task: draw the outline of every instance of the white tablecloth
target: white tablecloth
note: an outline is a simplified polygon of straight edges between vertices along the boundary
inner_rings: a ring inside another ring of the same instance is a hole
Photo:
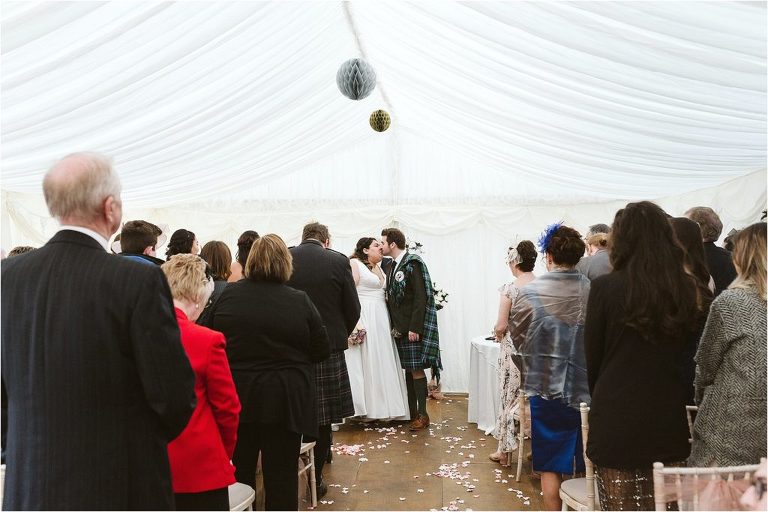
[[[497,373],[500,344],[494,341],[484,339],[483,336],[472,338],[470,352],[470,366],[468,412],[468,422],[477,423],[479,429],[488,434],[492,433],[495,428],[496,418],[500,400],[500,392]]]

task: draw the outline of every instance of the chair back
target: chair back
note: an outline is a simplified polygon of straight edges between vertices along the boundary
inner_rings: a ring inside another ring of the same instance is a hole
[[[237,482],[228,487],[228,491],[230,507],[230,511],[237,511],[252,510],[252,505],[255,498],[255,490],[251,487],[245,484]]]
[[[692,443],[693,439],[693,435],[694,419],[695,415],[698,411],[698,406],[686,405],[686,414],[689,431],[689,443]]]
[[[739,510],[738,499],[749,486],[753,475],[759,468],[758,464],[741,466],[719,467],[664,467],[664,463],[656,462],[653,466],[654,498],[655,510],[667,510],[667,502],[676,502],[679,510]]]
[[[589,423],[588,416],[590,408],[585,402],[581,402],[579,407],[581,419],[581,425],[583,448],[583,454],[585,465],[586,494],[587,498],[587,510],[596,510],[595,505],[596,500],[595,498],[594,469],[593,465],[586,452],[589,433]]]

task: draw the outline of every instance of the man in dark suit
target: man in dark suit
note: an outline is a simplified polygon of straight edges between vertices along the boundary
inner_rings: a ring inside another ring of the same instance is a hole
[[[699,206],[691,208],[684,213],[686,217],[698,223],[701,229],[704,249],[708,269],[715,283],[715,296],[719,295],[723,290],[727,289],[736,277],[736,272],[731,255],[728,251],[715,245],[715,241],[719,239],[723,228],[722,222],[717,214],[712,208]]]
[[[360,316],[360,306],[349,260],[345,255],[329,249],[330,237],[327,226],[314,222],[303,227],[302,244],[290,249],[293,259],[293,274],[287,285],[306,292],[318,310],[326,328],[331,347],[331,357],[315,365],[319,434],[315,450],[315,459],[318,497],[327,493],[327,487],[322,478],[322,469],[328,457],[331,441],[331,424],[342,422],[344,418],[354,416],[354,408],[344,352],[348,347],[348,337],[354,328]]]
[[[107,241],[120,225],[122,210],[119,179],[108,158],[92,153],[71,154],[52,166],[42,184],[49,211],[62,226],[45,246],[31,253],[2,261],[2,386],[8,397],[7,462],[3,510],[101,510],[174,509],[174,503],[166,445],[184,429],[195,407],[194,376],[183,349],[168,284],[159,268],[108,254]]]

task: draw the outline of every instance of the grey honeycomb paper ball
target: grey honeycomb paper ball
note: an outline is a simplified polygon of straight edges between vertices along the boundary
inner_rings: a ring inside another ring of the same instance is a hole
[[[339,89],[343,95],[353,100],[360,100],[366,98],[375,89],[376,83],[376,74],[372,66],[362,59],[356,58],[348,60],[342,64],[337,73],[336,81]]]

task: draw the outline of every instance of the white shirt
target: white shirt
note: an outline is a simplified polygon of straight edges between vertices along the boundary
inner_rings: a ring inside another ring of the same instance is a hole
[[[76,231],[84,234],[89,236],[95,240],[103,247],[106,252],[109,252],[108,245],[108,240],[98,233],[88,228],[80,226],[66,225],[61,225],[58,231],[69,230]]]
[[[394,269],[398,269],[397,268],[407,252],[408,251],[402,251],[398,257],[394,259]]]

